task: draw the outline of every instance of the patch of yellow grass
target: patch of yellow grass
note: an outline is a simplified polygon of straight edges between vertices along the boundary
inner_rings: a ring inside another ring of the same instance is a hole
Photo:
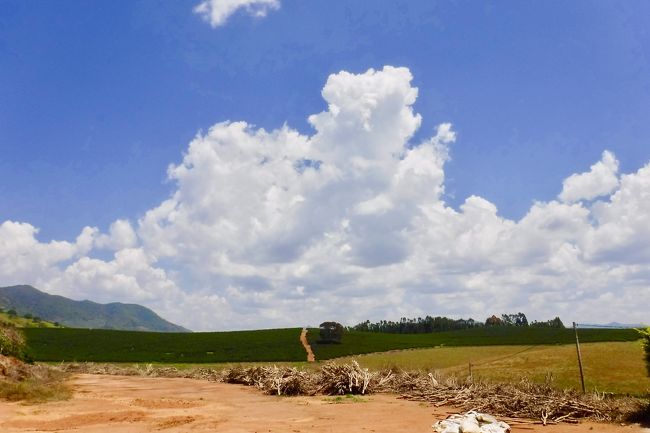
[[[580,388],[580,381],[575,345],[556,345],[554,346],[507,346],[445,347],[429,349],[419,349],[362,355],[338,360],[344,362],[354,359],[362,366],[373,370],[387,368],[411,370],[439,371],[443,373],[466,377],[469,372],[469,362],[473,364],[472,369],[473,377],[490,381],[511,382],[526,377],[534,381],[541,382],[551,379],[553,384],[559,388]],[[643,349],[638,342],[581,343],[587,391],[607,392],[621,394],[644,395],[650,393],[650,380],[647,376],[643,359]]]
[[[441,347],[426,349],[410,349],[360,355],[336,359],[337,362],[348,362],[354,359],[362,366],[374,370],[388,369],[421,370],[427,371],[440,370],[452,367],[467,366],[470,361],[476,363],[483,360],[489,360],[518,353],[528,347],[516,346],[483,346],[475,347]]]
[[[0,399],[11,401],[22,401],[26,403],[40,403],[50,401],[66,400],[70,398],[72,394],[71,390],[61,380],[49,381],[46,382],[35,379],[29,379],[22,381],[0,381]]]

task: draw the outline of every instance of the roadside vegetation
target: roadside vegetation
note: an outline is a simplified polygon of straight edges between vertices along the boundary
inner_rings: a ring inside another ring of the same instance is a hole
[[[70,397],[71,393],[69,389],[64,383],[65,373],[46,366],[25,363],[26,357],[25,340],[20,329],[10,324],[2,323],[0,327],[0,399],[14,401],[41,402],[45,401],[66,399]]]
[[[5,323],[0,323],[0,355],[7,357],[13,357],[19,359],[24,359],[26,346],[24,337],[21,331],[13,325]]]

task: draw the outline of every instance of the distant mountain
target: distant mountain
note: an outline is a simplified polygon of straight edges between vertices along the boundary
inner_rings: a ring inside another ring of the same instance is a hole
[[[579,324],[578,327],[581,328],[621,328],[625,329],[630,328],[645,328],[649,325],[641,324],[628,324],[616,322],[612,322],[605,324]]]
[[[0,306],[6,311],[13,309],[21,316],[28,313],[50,322],[57,322],[67,327],[166,332],[191,332],[186,329],[163,319],[151,310],[140,305],[117,303],[101,304],[90,301],[75,301],[61,296],[44,293],[31,286],[25,285],[0,287]]]

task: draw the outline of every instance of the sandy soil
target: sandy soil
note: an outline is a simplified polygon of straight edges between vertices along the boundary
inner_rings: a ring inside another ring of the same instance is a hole
[[[5,433],[22,432],[61,432],[65,431],[126,433],[141,432],[275,432],[282,433],[303,432],[324,433],[329,432],[432,433],[431,423],[456,411],[450,408],[435,408],[421,403],[404,401],[389,395],[375,395],[344,403],[335,403],[331,397],[277,397],[264,395],[254,389],[241,386],[187,379],[78,375],[71,380],[76,393],[70,401],[34,405],[0,402],[0,431]],[[598,424],[543,426],[511,422],[514,432],[576,433],[591,432],[618,433],[650,432],[637,426],[622,426]]]

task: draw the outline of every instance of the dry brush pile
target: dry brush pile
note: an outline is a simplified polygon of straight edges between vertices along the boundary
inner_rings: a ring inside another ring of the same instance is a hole
[[[317,371],[281,366],[237,366],[220,370],[205,368],[182,370],[171,367],[154,367],[150,364],[142,366],[121,367],[109,364],[67,364],[60,367],[66,371],[103,374],[135,375],[157,377],[181,377],[216,381],[253,386],[268,394],[279,395],[328,395],[365,394],[381,392],[395,393],[408,400],[423,401],[439,406],[446,405],[465,410],[475,410],[502,417],[533,419],[543,423],[576,422],[582,418],[603,421],[620,421],[636,411],[643,402],[638,399],[606,396],[597,394],[583,395],[574,390],[558,390],[547,384],[539,384],[524,380],[517,383],[500,384],[466,381],[461,381],[454,377],[445,378],[431,373],[400,371],[387,371],[371,372],[354,361],[348,364],[326,363]]]
[[[228,383],[245,384],[243,385],[254,386],[270,394],[285,395],[299,395],[312,394],[313,384],[313,377],[308,372],[292,367],[262,366],[254,367],[235,367],[223,371],[223,381]]]
[[[320,394],[333,395],[384,392],[397,393],[404,399],[428,402],[438,406],[447,405],[466,410],[475,410],[502,417],[536,419],[543,423],[576,422],[581,419],[590,419],[602,421],[619,421],[636,411],[642,403],[639,399],[609,397],[595,393],[583,395],[573,390],[558,390],[547,384],[538,384],[525,380],[510,384],[497,384],[460,381],[453,377],[443,378],[430,373],[398,371],[371,372],[354,362],[347,364],[325,363],[318,372],[307,372],[296,368],[286,367],[236,367],[225,370],[223,378],[225,382],[252,385],[270,394],[287,395],[311,395]]]
[[[436,405],[448,405],[468,410],[474,410],[500,416],[541,420],[542,424],[565,422],[577,422],[581,419],[591,419],[601,421],[621,421],[639,408],[641,403],[637,398],[615,398],[595,393],[583,395],[574,390],[558,390],[547,384],[539,384],[523,379],[517,383],[498,384],[488,383],[459,383],[453,379],[433,386],[419,387],[403,394],[405,399],[430,402]]]

